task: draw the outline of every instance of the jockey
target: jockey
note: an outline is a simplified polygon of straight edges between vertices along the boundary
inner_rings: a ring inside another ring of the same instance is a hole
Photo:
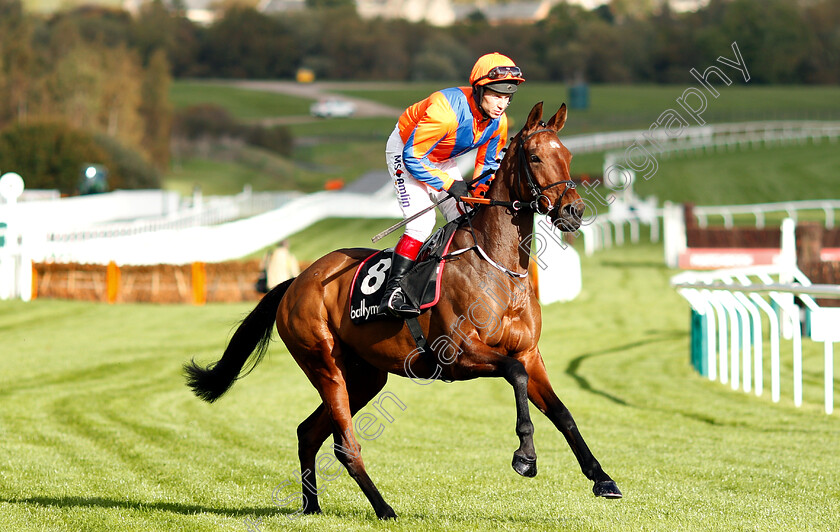
[[[482,55],[474,65],[469,78],[470,87],[457,87],[440,90],[406,109],[400,118],[386,145],[387,166],[397,192],[397,199],[404,217],[408,218],[448,196],[456,201],[443,202],[439,207],[446,220],[451,221],[465,212],[466,206],[458,200],[470,193],[456,164],[455,158],[477,147],[474,177],[485,176],[472,186],[476,196],[483,197],[500,163],[498,159],[507,138],[507,118],[504,112],[520,83],[525,82],[522,72],[511,59],[499,53]],[[398,317],[408,318],[419,315],[420,311],[408,301],[399,286],[400,281],[413,265],[422,244],[431,234],[436,223],[435,210],[430,211],[408,223],[394,251],[393,260],[380,310]]]

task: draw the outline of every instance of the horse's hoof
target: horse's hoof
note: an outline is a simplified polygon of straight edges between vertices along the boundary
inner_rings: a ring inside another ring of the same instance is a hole
[[[512,465],[513,469],[519,474],[525,477],[535,477],[537,474],[537,470],[536,459],[531,459],[514,454],[513,456]]]
[[[618,488],[615,482],[611,480],[603,481],[596,482],[593,488],[593,493],[597,496],[612,499],[617,499],[622,498],[622,494]]]
[[[379,520],[384,520],[397,519],[397,516],[394,510],[389,506],[385,510],[378,513]]]
[[[303,508],[303,514],[307,515],[312,514],[321,514],[322,512],[320,506],[316,505],[312,507]]]

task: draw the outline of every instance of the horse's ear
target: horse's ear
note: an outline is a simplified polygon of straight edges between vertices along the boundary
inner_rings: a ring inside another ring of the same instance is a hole
[[[534,129],[542,118],[543,102],[538,102],[532,109],[529,115],[525,125],[525,130]]]
[[[563,103],[560,108],[557,112],[548,123],[548,126],[558,132],[563,128],[566,120],[567,114],[567,110],[566,105],[567,104]]]

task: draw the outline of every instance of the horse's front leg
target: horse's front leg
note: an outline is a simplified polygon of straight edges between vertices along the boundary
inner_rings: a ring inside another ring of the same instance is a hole
[[[522,476],[533,477],[537,475],[536,453],[533,441],[534,427],[530,417],[528,402],[528,396],[529,376],[523,364],[516,359],[495,353],[488,347],[484,349],[472,350],[468,355],[459,357],[454,373],[460,378],[487,377],[504,377],[511,385],[514,391],[516,410],[516,432],[520,442],[519,448],[514,452],[512,463],[513,469]]]
[[[529,376],[528,387],[528,397],[538,409],[546,415],[564,436],[578,461],[582,471],[587,478],[594,482],[593,491],[595,495],[607,498],[622,498],[622,493],[610,476],[604,472],[600,464],[591,452],[580,433],[570,412],[555,394],[551,385],[541,356],[538,349],[519,358],[524,362]]]

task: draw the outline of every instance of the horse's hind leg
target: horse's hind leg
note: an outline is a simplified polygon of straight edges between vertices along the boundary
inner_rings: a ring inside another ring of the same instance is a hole
[[[536,407],[547,416],[564,436],[576,457],[585,476],[594,482],[593,491],[595,495],[608,498],[621,498],[622,494],[613,480],[603,470],[600,464],[590,451],[579,431],[570,412],[555,394],[549,380],[541,355],[537,351],[536,356],[530,357],[526,360],[526,368],[529,374],[528,391],[529,398]]]
[[[322,513],[318,500],[316,468],[317,453],[323,443],[333,430],[332,422],[322,402],[309,417],[299,425],[297,430],[299,445],[298,452],[301,466],[303,503],[303,514]],[[352,416],[354,415],[379,393],[387,381],[387,372],[378,370],[359,357],[355,356],[350,360],[346,357],[347,385]]]
[[[385,385],[387,374],[376,369],[354,355],[345,361],[338,346],[329,349],[328,355],[312,354],[304,358],[295,357],[322,397],[323,403],[298,427],[299,453],[302,474],[310,473],[303,483],[304,513],[320,513],[314,470],[317,450],[331,431],[334,436],[334,451],[338,460],[342,463],[368,499],[380,519],[395,518],[396,514],[384,500],[366,472],[352,426],[352,415],[370,401]]]
[[[331,423],[322,402],[309,417],[297,427],[298,443],[298,453],[301,471],[303,512],[305,514],[322,513],[318,500],[316,469],[316,455],[321,445],[331,431]]]

